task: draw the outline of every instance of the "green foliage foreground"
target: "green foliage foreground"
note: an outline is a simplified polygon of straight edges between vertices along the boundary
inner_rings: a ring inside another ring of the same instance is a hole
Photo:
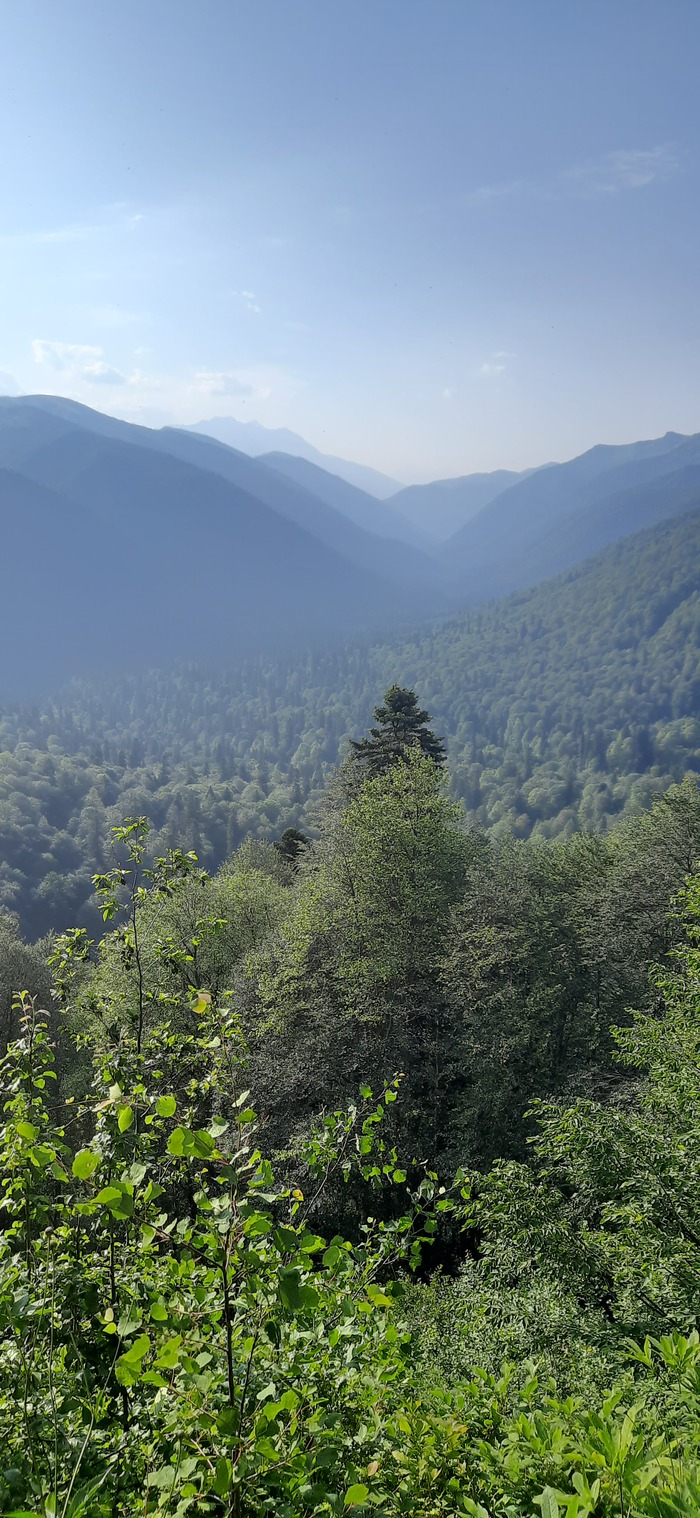
[[[160,1024],[145,1014],[148,989],[139,970],[138,910],[174,900],[192,872],[186,855],[172,855],[143,875],[139,829],[121,830],[131,862],[98,882],[106,921],[115,922],[121,885],[131,884],[130,915],[105,940],[137,965],[137,993],[112,1040],[83,1031],[75,1057],[89,1070],[83,1095],[58,1102],[49,1022],[27,996],[20,998],[21,1032],[2,1065],[0,1308],[0,1512],[34,1518],[194,1513],[290,1515],[358,1513],[566,1518],[611,1514],[677,1518],[700,1509],[700,1125],[700,878],[681,899],[681,947],[658,979],[658,1003],[620,1035],[620,1057],[645,1075],[636,1103],[544,1108],[533,1165],[500,1162],[485,1177],[461,1175],[445,1190],[421,1165],[402,1166],[388,1136],[401,1082],[324,1119],[307,1139],[301,1162],[305,1195],[293,1175],[276,1180],[244,1088],[245,1053],[238,1019],[227,996],[193,990],[188,1023],[162,995]],[[316,1233],[325,1187],[358,1177],[377,1202],[353,1241]],[[420,1253],[444,1224],[465,1230],[475,1257],[456,1282],[420,1283]],[[78,932],[56,946],[57,982],[69,1006],[86,944]],[[517,1340],[518,1365],[501,1364],[503,1350]],[[173,942],[164,936],[159,952],[172,957]]]

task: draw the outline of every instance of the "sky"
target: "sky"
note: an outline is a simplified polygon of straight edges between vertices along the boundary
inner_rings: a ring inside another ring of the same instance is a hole
[[[323,451],[366,462],[406,482],[568,458],[594,444],[700,430],[700,119],[697,84],[700,31],[699,0],[209,0],[20,0],[4,0],[0,57],[0,393],[60,393],[128,419],[159,426],[227,415],[296,430]]]

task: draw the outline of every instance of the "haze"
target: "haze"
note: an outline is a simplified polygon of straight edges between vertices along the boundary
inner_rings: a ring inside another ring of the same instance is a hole
[[[395,0],[358,7],[310,0],[192,4],[126,0],[117,7],[27,0],[4,9],[0,96],[4,167],[0,254],[2,391],[60,394],[150,425],[228,416],[296,430],[325,452],[359,460],[406,482],[571,457],[594,444],[697,430],[700,423],[697,353],[698,127],[695,101],[700,12],[694,1],[579,4]]]

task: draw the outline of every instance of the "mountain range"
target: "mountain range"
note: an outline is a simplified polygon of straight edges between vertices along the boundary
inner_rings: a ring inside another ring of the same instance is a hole
[[[229,663],[240,656],[340,643],[353,633],[373,634],[410,626],[531,585],[580,562],[606,545],[700,505],[700,437],[675,434],[629,445],[597,447],[570,461],[515,475],[504,471],[398,490],[384,500],[298,454],[272,450],[255,458],[196,429],[150,428],[127,423],[60,397],[0,397],[0,528],[4,550],[6,639],[0,665],[0,698],[42,688],[70,674],[132,668],[189,657]]]
[[[430,483],[405,487],[390,498],[389,505],[422,532],[439,541],[447,540],[498,496],[534,471],[518,472],[499,470],[488,473],[480,473],[434,481]]]
[[[381,500],[395,493],[400,487],[399,482],[370,467],[323,453],[297,434],[287,428],[271,429],[255,421],[242,422],[230,417],[217,417],[191,425],[187,430],[204,434],[254,457],[273,452],[279,452],[302,458],[323,468]]]

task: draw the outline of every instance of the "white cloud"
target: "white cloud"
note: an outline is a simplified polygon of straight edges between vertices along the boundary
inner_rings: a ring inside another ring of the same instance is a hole
[[[251,377],[235,371],[200,371],[195,375],[191,390],[206,396],[230,396],[263,399],[268,398],[271,393],[270,386],[254,382]]]
[[[21,393],[20,388],[13,376],[8,371],[0,370],[0,395],[5,396],[17,396]]]
[[[158,390],[161,386],[161,382],[156,376],[146,373],[137,366],[127,377],[127,381],[128,385],[134,388],[142,388],[146,387],[153,390]],[[147,355],[151,350],[145,349],[140,350],[135,350],[137,354]]]
[[[95,361],[100,359],[102,352],[101,347],[36,339],[31,344],[35,362],[39,364],[45,364],[57,370],[65,370],[84,365],[87,360]]]
[[[0,233],[0,245],[9,247],[28,248],[84,242],[107,233],[111,237],[120,230],[134,231],[144,219],[143,213],[132,211],[128,203],[123,202],[105,206],[95,220],[70,223],[55,227],[41,227],[31,230]]]
[[[125,384],[125,377],[120,371],[101,360],[84,366],[82,376],[91,383],[108,384]]]
[[[482,363],[479,369],[479,373],[486,378],[497,378],[506,371],[507,365],[507,361],[514,356],[505,350],[499,350],[491,355],[490,359]]]
[[[672,144],[662,144],[649,149],[615,150],[605,155],[600,160],[581,165],[567,171],[561,176],[561,180],[587,194],[614,194],[624,190],[644,188],[656,181],[667,180],[678,172],[681,166],[678,151]]]
[[[91,384],[103,384],[120,385],[125,382],[125,375],[104,360],[101,346],[35,339],[31,345],[35,362],[59,372],[68,380],[86,381]]]
[[[446,399],[450,399],[453,397],[454,393],[453,389],[450,387],[445,387],[442,391],[442,398]]]
[[[619,149],[611,151],[598,159],[570,167],[545,180],[522,178],[479,186],[467,193],[464,198],[467,204],[477,205],[523,197],[549,199],[570,195],[610,195],[629,190],[645,188],[655,182],[665,181],[681,171],[682,163],[677,147],[671,143],[640,149]]]
[[[246,290],[241,290],[240,295],[241,299],[245,302],[247,309],[252,312],[258,314],[261,312],[261,308],[257,301],[257,297],[253,292]]]
[[[525,179],[509,181],[480,186],[467,193],[465,198],[469,204],[483,204],[493,201],[520,197],[524,194],[532,194],[537,188],[535,184]]]

